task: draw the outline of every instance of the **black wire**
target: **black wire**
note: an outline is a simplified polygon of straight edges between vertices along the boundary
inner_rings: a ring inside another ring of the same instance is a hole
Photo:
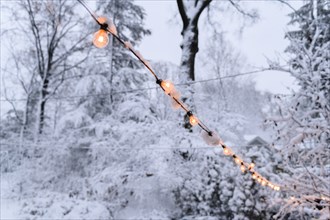
[[[157,81],[159,80],[158,76],[156,74],[145,62],[136,52],[136,51],[131,48],[127,48],[129,49],[131,53],[133,53],[136,58],[152,73],[156,80]],[[118,35],[112,33],[113,36],[124,46],[125,46],[125,41],[121,39]],[[108,31],[111,33],[110,29],[108,27]]]
[[[94,14],[83,0],[76,0],[84,6],[82,7],[86,7],[85,8],[95,21],[101,26],[102,25],[98,20]]]

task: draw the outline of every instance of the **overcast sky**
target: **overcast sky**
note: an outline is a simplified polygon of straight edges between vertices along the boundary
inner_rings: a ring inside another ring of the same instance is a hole
[[[275,59],[278,54],[282,54],[289,42],[284,39],[284,35],[288,28],[287,24],[289,21],[287,14],[291,12],[290,8],[275,1],[248,0],[250,1],[243,1],[245,8],[254,8],[258,10],[260,18],[255,24],[247,26],[241,34],[238,33],[240,23],[237,18],[218,16],[221,22],[222,30],[226,31],[226,36],[234,46],[236,50],[241,51],[247,59],[247,63],[252,66],[261,67],[267,66],[266,58]],[[182,39],[180,34],[181,30],[181,21],[178,15],[176,0],[135,0],[136,3],[144,7],[147,15],[146,20],[146,27],[152,31],[152,35],[145,37],[138,49],[145,58],[154,61],[168,61],[173,63],[179,65],[181,54],[180,43]],[[296,88],[293,84],[294,80],[287,74],[278,72],[268,72],[255,74],[254,79],[257,83],[257,89],[264,91],[269,91],[275,93],[289,93],[289,89]],[[200,23],[200,54],[203,50],[203,46],[208,39],[206,33],[203,32],[203,23]],[[1,19],[1,26],[7,25],[8,18],[2,12]],[[289,2],[296,8],[301,5],[302,1],[298,0],[293,0]],[[2,115],[9,106],[1,103]],[[4,50],[6,45],[2,45],[2,62],[6,56]],[[0,0],[2,6],[12,3],[12,1],[4,1]],[[94,1],[88,1],[90,8],[95,9]],[[222,4],[223,0],[215,0],[211,4]],[[198,80],[199,75],[195,76]]]
[[[267,58],[274,59],[280,54],[282,54],[288,44],[288,40],[284,39],[284,35],[288,28],[287,24],[289,21],[288,13],[293,12],[290,8],[275,1],[258,1],[244,1],[244,6],[248,8],[254,8],[258,10],[260,18],[255,24],[247,26],[241,34],[237,33],[241,23],[233,18],[223,19],[219,14],[219,19],[222,19],[222,28],[226,33],[227,39],[229,39],[236,49],[242,52],[247,59],[247,63],[253,66],[260,67],[267,67]],[[180,34],[181,28],[181,23],[174,24],[173,20],[180,22],[178,15],[177,19],[173,19],[177,11],[176,1],[172,0],[163,1],[147,0],[136,0],[136,2],[145,8],[147,14],[146,25],[152,31],[152,35],[144,38],[139,49],[144,56],[148,59],[156,61],[169,61],[176,64],[180,63],[181,50],[179,46],[182,39]],[[270,71],[261,73],[255,75],[258,90],[263,90],[270,91],[274,93],[289,93],[288,89],[297,88],[294,85],[294,79],[285,73]],[[206,34],[200,31],[200,51],[203,51],[203,44],[206,40]],[[289,1],[292,6],[296,8],[301,5],[302,1]],[[220,4],[223,2],[218,0],[213,2],[213,4]],[[200,27],[204,24],[200,22]]]

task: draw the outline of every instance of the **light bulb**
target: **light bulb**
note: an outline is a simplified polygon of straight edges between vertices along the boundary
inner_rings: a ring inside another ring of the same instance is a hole
[[[108,23],[108,19],[105,17],[98,17],[97,19],[100,24],[103,24]]]
[[[231,150],[226,147],[226,149],[225,147],[223,151],[224,153],[224,154],[228,156],[232,154]]]
[[[259,176],[259,178],[257,178],[257,180],[260,184],[262,180]]]
[[[249,170],[253,170],[255,166],[254,162],[253,164],[252,162],[249,166]]]
[[[189,121],[192,126],[194,126],[198,124],[198,120],[197,117],[196,117],[193,115],[192,114],[189,118]]]
[[[268,183],[264,180],[262,180],[261,185],[264,186]]]
[[[246,170],[244,165],[240,165],[242,166],[240,168],[243,173],[246,171],[244,170]]]
[[[173,83],[167,80],[163,80],[162,82],[161,80],[161,87],[164,89],[165,93],[169,95],[175,91]]]
[[[236,157],[235,160],[236,164],[239,164],[237,165],[241,164],[241,162],[240,158]]]
[[[254,179],[258,178],[257,177],[257,176],[254,172],[252,175],[253,180]]]
[[[96,47],[100,48],[104,48],[109,43],[109,39],[107,31],[106,31],[102,29],[101,29],[95,33],[93,39],[93,43]]]

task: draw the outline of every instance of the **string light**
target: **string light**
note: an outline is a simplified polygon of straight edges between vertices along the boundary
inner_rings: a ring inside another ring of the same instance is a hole
[[[244,173],[246,169],[244,165],[241,165],[240,170]]]
[[[161,87],[167,95],[171,95],[175,89],[173,83],[171,81],[167,80],[162,80],[160,84]]]
[[[103,25],[108,23],[108,19],[105,17],[98,17],[97,19],[100,24],[104,24]]]
[[[232,151],[228,148],[226,146],[223,150],[223,153],[227,156],[228,156],[232,155]]]
[[[188,111],[187,114],[189,117],[189,121],[192,126],[195,126],[199,124],[199,122],[198,118],[194,115],[193,115],[191,111]]]
[[[93,38],[93,42],[94,46],[96,46],[98,48],[103,48],[107,46],[109,42],[109,39],[107,31],[106,31],[102,29],[101,29],[95,33]]]
[[[212,131],[199,120],[180,100],[180,93],[177,92],[172,82],[168,80],[161,80],[152,69],[149,62],[146,61],[139,52],[134,50],[131,43],[122,40],[117,34],[116,28],[114,24],[103,17],[96,19],[95,15],[91,11],[83,1],[84,0],[78,0],[87,10],[100,26],[100,30],[95,33],[93,42],[96,47],[102,48],[106,46],[109,40],[108,36],[108,32],[112,34],[123,46],[132,52],[136,58],[138,58],[143,65],[152,73],[156,80],[156,82],[164,91],[168,95],[172,98],[172,103],[175,103],[176,107],[180,107],[186,112],[189,117],[190,124],[193,126],[198,125],[203,131],[202,136],[206,143],[210,145],[219,146],[223,148],[223,153],[228,156],[233,155],[235,162],[240,166],[240,170],[244,173],[248,169],[252,175],[252,178],[257,180],[260,184],[264,186],[268,185],[272,189],[279,192],[280,187],[273,184],[272,183],[253,171],[255,165],[252,163],[250,164],[246,163],[234,154],[230,148],[226,146],[223,142],[214,131]]]
[[[98,17],[97,20],[100,25],[100,30],[99,30],[94,34],[93,41],[94,46],[95,46],[98,48],[103,48],[107,46],[109,42],[109,38],[107,29],[110,23],[106,17]]]
[[[262,178],[260,177],[258,177],[257,180],[260,184],[262,182]]]
[[[198,119],[193,115],[192,114],[189,118],[189,121],[192,126],[198,125]]]
[[[237,157],[234,159],[236,164],[238,164],[238,165],[242,163],[241,159]]]
[[[250,163],[249,168],[247,168],[251,171],[254,169],[255,165],[254,163]]]

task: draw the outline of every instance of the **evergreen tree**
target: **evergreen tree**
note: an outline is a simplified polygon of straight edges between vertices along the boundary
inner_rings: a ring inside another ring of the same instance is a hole
[[[278,115],[271,117],[269,121],[277,132],[277,139],[279,144],[283,145],[281,152],[284,159],[283,167],[288,175],[283,175],[288,191],[286,199],[283,200],[288,204],[283,206],[279,214],[282,215],[290,215],[295,218],[299,215],[303,216],[316,217],[326,213],[329,214],[330,189],[328,184],[330,176],[328,171],[330,164],[330,98],[330,74],[330,1],[318,0],[311,0],[305,2],[303,6],[291,14],[291,20],[290,24],[297,26],[297,30],[288,32],[286,36],[290,41],[290,45],[286,50],[290,55],[289,64],[290,68],[285,70],[295,77],[300,87],[290,98],[277,96],[276,100],[279,105]],[[298,209],[290,209],[293,207],[298,207]]]
[[[144,25],[145,17],[145,13],[144,9],[140,6],[136,4],[131,0],[111,0],[106,2],[104,1],[98,1],[97,4],[98,8],[101,9],[104,16],[109,18],[116,25],[117,31],[119,36],[126,41],[130,41],[133,46],[137,46],[144,36],[150,35],[151,33]],[[109,63],[112,63],[111,70],[115,72],[116,71],[123,67],[128,67],[135,68],[139,66],[137,60],[131,56],[127,50],[123,50],[123,46],[116,40],[112,38],[107,53],[111,53],[111,60],[106,61]]]

